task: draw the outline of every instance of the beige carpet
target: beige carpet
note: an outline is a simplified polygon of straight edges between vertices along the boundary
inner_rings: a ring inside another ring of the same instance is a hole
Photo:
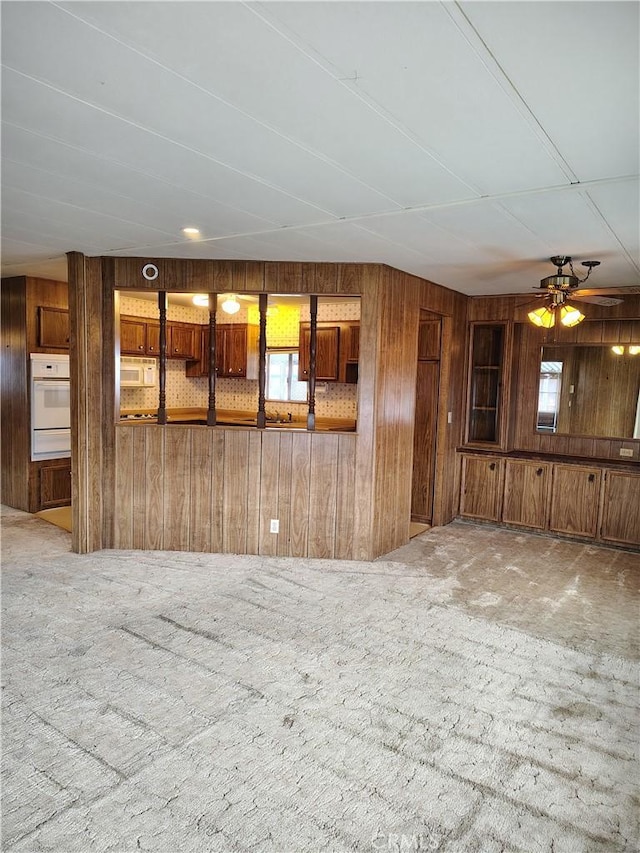
[[[72,532],[72,510],[70,505],[65,507],[61,507],[42,510],[34,515],[69,532]]]
[[[426,532],[401,550],[371,563],[174,552],[106,551],[85,555],[69,553],[68,535],[26,514],[3,510],[3,789],[2,850],[11,853],[371,853],[378,851],[438,851],[444,853],[624,853],[638,850],[638,675],[636,661],[639,555],[460,523]]]

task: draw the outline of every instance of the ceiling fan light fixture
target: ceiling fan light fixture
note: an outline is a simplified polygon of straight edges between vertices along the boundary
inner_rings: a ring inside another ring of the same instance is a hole
[[[552,328],[555,324],[555,312],[545,306],[528,313],[528,317],[531,323],[539,327]]]
[[[192,297],[192,301],[194,305],[203,307],[207,307],[209,303],[208,295],[204,294],[196,294]]]
[[[231,315],[235,314],[239,311],[241,306],[237,298],[234,294],[226,294],[221,304],[221,307],[224,312]]]

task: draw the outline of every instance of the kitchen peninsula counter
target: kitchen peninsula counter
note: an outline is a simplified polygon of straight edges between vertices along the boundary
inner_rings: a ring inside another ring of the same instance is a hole
[[[167,425],[182,426],[191,426],[206,425],[207,409],[203,408],[168,408],[167,413]],[[256,428],[257,424],[255,412],[248,411],[216,409],[216,426],[227,427]],[[142,409],[127,409],[121,411],[120,424],[133,425],[157,425],[156,410]],[[356,432],[356,423],[355,419],[322,417],[316,416],[316,431],[337,432]],[[297,417],[290,421],[286,420],[279,421],[267,419],[266,429],[283,429],[306,430],[306,418]]]

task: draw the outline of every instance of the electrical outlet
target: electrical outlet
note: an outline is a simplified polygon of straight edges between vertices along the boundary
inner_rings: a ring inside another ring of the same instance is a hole
[[[279,520],[277,519],[271,519],[270,524],[270,533],[275,534],[279,533]]]
[[[631,448],[621,448],[619,451],[619,455],[622,457],[633,457],[634,453],[633,449]]]

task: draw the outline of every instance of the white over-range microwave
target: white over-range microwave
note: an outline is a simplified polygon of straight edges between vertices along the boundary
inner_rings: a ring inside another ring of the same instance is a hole
[[[154,387],[157,383],[157,364],[155,358],[128,357],[124,356],[120,358],[120,387]]]

